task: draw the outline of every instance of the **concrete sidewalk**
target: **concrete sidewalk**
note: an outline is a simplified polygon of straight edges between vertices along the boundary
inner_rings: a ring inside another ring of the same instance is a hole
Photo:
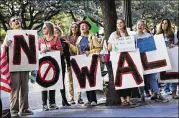
[[[48,118],[57,117],[98,117],[178,117],[178,100],[171,99],[171,97],[169,97],[167,98],[171,100],[170,101],[166,103],[156,102],[154,102],[149,99],[147,99],[147,105],[137,107],[133,108],[128,108],[130,107],[123,108],[120,106],[105,106],[104,104],[100,104],[94,107],[86,108],[88,107],[80,106],[76,105],[67,107],[60,107],[60,109],[58,110],[46,111],[38,110],[34,111],[35,114],[31,116],[25,116],[28,117],[50,117]],[[99,101],[103,101],[105,100],[101,100]]]

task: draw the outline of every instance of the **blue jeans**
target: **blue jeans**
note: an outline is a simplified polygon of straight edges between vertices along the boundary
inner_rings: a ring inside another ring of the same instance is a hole
[[[160,92],[157,79],[157,73],[153,73],[151,74],[145,75],[146,77],[146,79],[148,79],[151,89],[153,89],[154,93],[158,93],[157,94]]]
[[[166,92],[170,92],[171,91],[172,92],[177,90],[177,83],[165,83],[164,86],[164,91]],[[171,87],[171,88],[170,89],[170,87]]]

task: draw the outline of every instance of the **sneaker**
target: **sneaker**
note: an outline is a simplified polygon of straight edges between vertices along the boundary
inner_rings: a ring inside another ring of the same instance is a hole
[[[165,98],[160,94],[158,94],[157,97],[158,100],[165,100]]]
[[[75,104],[75,103],[74,99],[73,101],[70,101],[69,104]]]
[[[172,93],[172,97],[173,99],[177,96],[176,91],[173,91]]]
[[[158,93],[157,98],[156,100],[160,102],[168,102],[169,100],[164,98],[160,93],[159,95]]]
[[[49,109],[47,105],[43,105],[43,111],[49,111]]]
[[[31,111],[27,109],[23,110],[20,114],[21,114],[21,116],[27,115],[31,115],[35,114]]]
[[[91,106],[91,102],[88,102],[83,105],[85,106]]]
[[[157,94],[155,93],[153,93],[151,97],[151,100],[156,100],[157,98]]]
[[[170,92],[164,92],[163,95],[165,96],[172,95],[172,92],[168,91]]]
[[[54,110],[59,109],[58,105],[57,107],[56,104],[51,104],[49,108],[50,110]]]
[[[174,95],[173,99],[179,99],[179,95],[175,96]]]
[[[78,99],[78,104],[84,104],[83,100],[81,98],[79,101]]]
[[[98,104],[96,102],[92,101],[91,104],[91,106],[96,106]]]
[[[19,117],[19,116],[18,112],[14,111],[15,112],[11,112],[11,117]]]

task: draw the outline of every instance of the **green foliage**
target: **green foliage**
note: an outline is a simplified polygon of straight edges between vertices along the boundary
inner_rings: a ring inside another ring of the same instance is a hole
[[[52,17],[51,21],[55,24],[57,25],[57,23],[61,22],[61,28],[63,31],[63,35],[67,35],[69,33],[69,29],[71,24],[73,20],[69,13],[67,13],[63,12],[59,14],[53,17]]]
[[[1,43],[4,39],[6,34],[6,31],[2,28],[0,26],[0,41]]]
[[[177,0],[164,0],[166,1],[158,0],[153,1],[151,0],[144,0],[146,1],[141,0],[135,1],[137,0],[132,0],[132,20],[133,24],[137,24],[136,23],[138,19],[142,19],[146,21],[146,25],[149,27],[152,27],[157,24],[164,18],[169,18],[172,22],[173,24],[178,25],[178,14],[179,5]]]

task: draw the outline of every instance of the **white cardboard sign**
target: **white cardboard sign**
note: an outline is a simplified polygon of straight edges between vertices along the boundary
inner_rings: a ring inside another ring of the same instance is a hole
[[[147,74],[156,73],[168,70],[172,69],[171,68],[171,66],[167,50],[164,39],[163,35],[162,34],[160,35],[156,35],[155,34],[154,39],[156,46],[157,49],[153,51],[148,52],[144,53],[146,54],[146,57],[141,54],[141,58],[143,66],[144,70],[144,75]],[[160,63],[164,63],[165,64],[160,64]],[[147,67],[144,66],[146,64]],[[156,65],[158,66],[154,66],[154,64]],[[150,68],[149,66],[150,64]]]
[[[122,53],[111,52],[110,59],[112,63],[113,72],[114,78],[115,89],[121,89],[137,87],[144,86],[143,73],[142,65],[141,62],[139,50],[137,49],[136,51],[132,52],[120,52]],[[137,81],[137,79],[140,79],[140,81]]]
[[[38,43],[37,30],[8,30],[7,33],[7,40],[12,40],[12,44],[9,47],[9,64],[10,72],[19,71],[25,71],[38,70]]]
[[[52,51],[54,52],[50,52],[44,53],[39,55],[40,59],[39,57],[39,68],[37,76],[35,86],[34,84],[35,91],[52,90],[56,90],[54,89],[58,90],[63,89],[62,71],[61,63],[61,59],[60,52],[58,51]]]
[[[83,55],[78,55],[69,57],[71,58],[71,64],[73,80],[74,91],[76,92],[80,92],[94,90],[101,90],[103,89],[103,85],[101,75],[101,70],[100,65],[99,58],[98,54],[90,54],[89,56]],[[92,77],[93,78],[95,79],[92,79],[92,82],[90,82]]]
[[[172,82],[178,83],[179,81],[179,62],[178,64],[179,59],[178,55],[179,49],[179,47],[178,46],[171,48],[167,48],[169,57],[170,59],[171,64],[172,68],[172,69],[169,70],[164,73],[166,75],[161,75],[162,73],[159,74],[162,76],[159,76],[159,82],[162,83],[167,83],[165,82],[170,83],[174,83]]]

